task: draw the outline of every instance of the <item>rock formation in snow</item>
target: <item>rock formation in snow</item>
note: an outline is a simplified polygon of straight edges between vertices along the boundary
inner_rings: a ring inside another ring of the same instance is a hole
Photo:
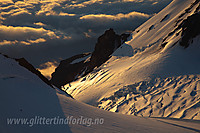
[[[86,75],[92,71],[95,67],[99,67],[100,66],[104,63],[111,57],[110,55],[125,42],[130,35],[130,34],[123,33],[122,35],[117,35],[112,28],[108,30],[106,30],[104,34],[99,37],[94,50],[90,56],[89,57],[90,53],[87,53],[76,55],[65,60],[62,60],[57,68],[56,68],[54,73],[52,73],[51,83],[60,88],[66,84],[71,82]]]

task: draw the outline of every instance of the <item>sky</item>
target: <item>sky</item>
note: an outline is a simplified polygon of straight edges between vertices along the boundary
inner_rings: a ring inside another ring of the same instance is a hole
[[[57,65],[59,61],[81,53],[94,51],[93,50],[99,36],[103,34],[105,30],[112,28],[119,34],[132,31],[151,17],[157,13],[171,2],[173,0],[96,0],[0,0],[0,52],[8,55],[12,57],[24,57],[36,67],[41,69]]]

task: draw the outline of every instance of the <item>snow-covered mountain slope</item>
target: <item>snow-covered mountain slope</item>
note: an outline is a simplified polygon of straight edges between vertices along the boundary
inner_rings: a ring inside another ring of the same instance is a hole
[[[26,69],[22,67],[14,60],[0,55],[0,87],[1,91],[0,96],[0,104],[1,108],[0,113],[0,132],[3,133],[37,133],[46,132],[53,133],[57,132],[62,133],[80,133],[87,132],[91,133],[96,132],[96,133],[109,132],[124,132],[129,133],[134,132],[138,133],[157,132],[161,132],[165,133],[172,132],[183,133],[194,132],[200,130],[197,128],[187,128],[190,127],[189,123],[182,127],[164,123],[165,122],[160,122],[155,119],[147,119],[138,117],[119,114],[109,112],[81,103],[69,97],[63,92],[52,88],[46,84],[35,75]],[[72,122],[67,124],[54,124],[43,120],[43,118],[48,119],[60,118],[69,120],[68,117],[77,118],[77,119],[82,117],[86,121],[85,124],[72,124]],[[15,124],[8,124],[8,119],[28,119],[27,124],[26,122]],[[90,125],[91,123],[91,117],[93,121],[98,118],[102,119],[104,123]],[[38,122],[40,117],[42,121]]]
[[[199,60],[200,56],[199,49],[200,51],[200,36],[196,35],[186,39],[188,39],[189,47],[182,46],[179,44],[185,40],[183,30],[187,30],[187,27],[183,27],[185,21],[192,21],[188,17],[199,13],[199,8],[200,0],[175,0],[164,9],[134,31],[129,41],[125,43],[122,47],[115,51],[112,58],[99,68],[86,76],[78,80],[67,85],[63,88],[76,99],[92,105],[98,106],[103,109],[121,113],[138,115],[143,116],[168,117],[194,119],[200,120],[200,92],[199,84],[200,64]],[[190,22],[195,26],[196,22]]]
[[[1,108],[0,113],[0,133],[6,133],[17,132],[15,133],[24,132],[34,133],[37,132],[55,132],[59,130],[62,132],[70,132],[70,128],[66,125],[32,125],[31,127],[31,123],[27,124],[23,124],[9,125],[7,120],[11,118],[26,118],[30,120],[31,118],[35,118],[36,116],[41,117],[51,118],[59,116],[61,117],[65,117],[60,105],[55,89],[52,88],[46,84],[34,74],[22,67],[14,60],[0,55],[0,91],[1,89],[0,98],[0,104]]]
[[[86,118],[92,118],[93,120],[96,118],[102,118],[104,119],[104,123],[99,125],[93,125],[90,127],[88,127],[84,125],[69,125],[71,129],[72,132],[77,133],[83,133],[87,132],[96,133],[103,133],[101,132],[110,133],[110,132],[117,133],[151,133],[149,132],[156,133],[172,133],[176,132],[179,133],[198,132],[200,131],[199,124],[199,123],[192,122],[188,122],[176,123],[178,122],[173,120],[169,121],[170,120],[149,119],[143,118],[129,115],[119,114],[102,110],[88,105],[75,100],[71,99],[67,97],[62,94],[58,93],[58,97],[60,100],[61,105],[64,113],[67,117],[69,114],[78,117],[82,116]]]

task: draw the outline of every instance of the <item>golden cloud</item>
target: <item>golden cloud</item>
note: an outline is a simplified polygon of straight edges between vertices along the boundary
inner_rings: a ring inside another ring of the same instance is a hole
[[[12,41],[14,40],[18,40],[17,41],[22,44],[29,45],[35,43],[47,42],[46,41],[46,39],[55,39],[59,38],[53,31],[47,30],[43,28],[39,28],[25,27],[19,27],[7,26],[1,25],[0,28],[0,44],[2,45],[11,44],[15,44],[17,43]]]
[[[31,43],[24,41],[20,41],[20,44],[29,45],[31,45]]]
[[[34,6],[34,5],[28,2],[21,1],[17,1],[16,3],[15,1],[15,5],[16,7],[25,8],[33,8]]]
[[[40,39],[33,40],[29,40],[30,43],[38,43],[45,42],[47,41],[43,38],[38,38]]]
[[[65,36],[65,34],[63,38],[65,40],[69,40],[73,38],[70,36]]]
[[[154,5],[158,4],[158,2],[154,2],[154,3],[151,4]]]
[[[76,14],[72,14],[60,12],[59,15],[60,16],[76,16]]]
[[[127,14],[120,13],[115,15],[98,14],[94,14],[86,15],[79,18],[82,19],[92,19],[96,20],[97,19],[112,20],[120,20],[125,18],[127,19],[137,17],[144,17],[146,18],[151,17],[147,14],[146,14],[138,12],[131,12]]]
[[[43,64],[39,67],[44,67],[42,68],[37,69],[43,74],[43,75],[49,79],[51,78],[51,75],[55,70],[58,65],[58,63],[56,62],[47,62]]]
[[[31,13],[30,13],[26,10],[21,10],[21,11],[11,14],[11,16],[15,16],[23,14],[27,14],[31,15]]]
[[[144,2],[144,0],[122,0],[122,2],[138,2],[136,3]]]
[[[47,41],[43,38],[38,38],[40,39],[32,40],[20,41],[16,40],[12,41],[8,40],[4,40],[0,42],[0,45],[10,45],[17,44],[30,45],[36,43],[40,43],[45,42]]]
[[[17,40],[13,41],[4,40],[0,42],[0,45],[6,45],[15,44],[19,42]]]
[[[33,35],[40,36],[47,36],[47,35],[52,38],[57,38],[56,34],[53,31],[47,30],[43,28],[39,28],[25,27],[19,27],[7,26],[1,25],[0,28],[0,34],[4,34],[9,36],[12,37],[16,36],[17,37],[19,36],[24,37],[22,36],[26,37],[30,37],[30,39]]]
[[[6,15],[15,16],[22,14],[31,14],[31,13],[27,11],[29,10],[22,8],[17,8],[19,9],[12,8],[14,9],[9,9],[11,10],[7,12],[3,12],[3,10],[0,14],[2,15]],[[2,10],[2,9],[1,8],[1,10]]]
[[[114,3],[125,3],[130,2],[141,3],[145,1],[143,0],[119,0],[113,1],[99,0],[88,0],[90,1],[86,1],[81,3],[76,4],[78,3],[75,1],[70,2],[74,4],[71,4],[67,5],[69,4],[64,5],[68,8],[70,7],[73,8],[79,8],[88,7],[86,6],[91,5],[96,3],[100,4],[107,3],[111,4]],[[152,1],[154,0],[149,0]]]
[[[36,22],[38,23],[33,23],[36,25],[41,26],[45,26],[47,25],[41,22]]]
[[[80,8],[86,7],[87,5],[91,5],[95,3],[99,3],[100,4],[104,1],[102,0],[88,0],[90,1],[86,1],[82,3],[78,4],[74,4],[66,5],[66,7],[70,7],[75,8],[75,7]],[[75,3],[75,2],[74,1],[74,3]]]
[[[52,2],[44,4],[41,6],[41,10],[36,13],[36,15],[41,15],[45,14],[47,16],[52,15],[56,15],[58,14],[54,11],[52,9],[57,6],[60,6],[60,4],[55,2]]]
[[[0,10],[8,10],[16,7],[14,6],[16,5],[8,5],[10,6],[0,7]]]
[[[11,0],[1,0],[0,3],[4,4],[13,3],[13,1]]]

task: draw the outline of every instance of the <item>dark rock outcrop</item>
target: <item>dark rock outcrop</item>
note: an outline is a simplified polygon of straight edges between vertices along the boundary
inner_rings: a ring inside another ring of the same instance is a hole
[[[155,26],[153,25],[151,25],[148,30],[148,32],[152,30],[152,28],[153,30]]]
[[[44,82],[48,85],[52,87],[53,87],[50,82],[46,77],[41,74],[41,72],[34,68],[34,66],[28,62],[25,58],[18,58],[20,59],[15,59],[19,64],[21,66],[32,72],[32,73],[36,75]]]
[[[182,32],[182,38],[180,42],[180,45],[185,47],[186,49],[189,45],[189,41],[193,38],[200,34],[200,13],[196,13],[190,16],[185,20],[183,22],[181,25],[183,31]]]
[[[121,44],[125,42],[130,35],[131,34],[126,34],[118,35],[115,33],[113,29],[108,29],[110,30],[105,31],[105,33],[99,37],[97,42],[95,46],[95,48],[90,57],[88,57],[88,58],[73,64],[71,62],[76,59],[85,57],[89,55],[89,53],[85,54],[81,54],[77,55],[65,60],[61,61],[59,65],[56,69],[54,73],[52,73],[51,83],[60,88],[66,84],[71,82],[79,78],[84,76],[94,70],[95,67],[99,67],[100,66],[108,60],[113,52],[118,48],[122,45]]]
[[[163,40],[161,46],[162,47],[164,48],[165,47],[167,43],[166,41],[168,38],[176,33],[176,37],[177,36],[181,33],[181,37],[182,36],[179,42],[181,43],[179,44],[185,48],[187,48],[189,45],[189,41],[190,41],[194,38],[200,34],[200,10],[199,12],[200,4],[200,0],[197,0],[193,3],[192,3],[190,7],[186,9],[184,13],[180,15],[176,21],[175,25],[175,29],[166,36]],[[189,13],[194,6],[196,5],[199,4],[197,8],[195,10],[194,14],[191,14],[193,15],[187,17],[186,19],[182,18],[185,14]],[[181,32],[177,32],[181,29],[182,29],[182,34]],[[173,46],[178,42],[179,41],[177,41]]]
[[[91,57],[88,70],[90,71],[94,69],[92,68],[98,67],[108,60],[109,59],[111,54],[119,47],[120,47],[121,43],[121,39],[120,35],[114,34],[116,33],[112,30],[114,29],[110,29],[106,31],[105,32],[105,33],[99,37],[94,50]]]
[[[169,14],[165,15],[164,18],[159,22],[162,22],[168,19],[169,18]]]
[[[78,74],[79,76],[84,70],[87,66],[88,63],[83,60],[79,62],[75,63],[72,62],[75,60],[81,58],[86,57],[92,53],[84,53],[86,54],[82,54],[76,55],[65,60],[62,60],[59,65],[55,70],[55,72],[51,75],[52,77],[50,81],[52,81],[50,82],[56,86],[56,87],[61,88],[61,86],[64,86],[65,84],[70,82],[78,78]]]

